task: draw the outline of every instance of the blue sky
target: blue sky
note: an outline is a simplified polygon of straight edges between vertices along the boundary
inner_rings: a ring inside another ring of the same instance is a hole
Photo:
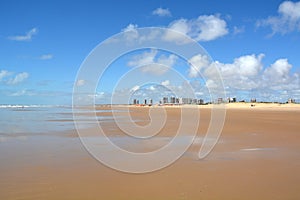
[[[300,99],[300,61],[299,57],[300,47],[300,3],[296,1],[285,1],[271,0],[266,3],[259,1],[243,1],[235,0],[217,1],[213,0],[187,1],[20,1],[4,1],[0,2],[0,104],[70,104],[74,82],[79,68],[86,57],[98,44],[115,34],[125,30],[131,30],[144,27],[159,27],[170,28],[188,35],[197,41],[209,54],[214,61],[210,63],[216,66],[224,77],[224,84],[228,95],[247,100],[255,96],[258,100],[285,101],[289,98],[295,98],[299,103]],[[97,91],[97,100],[104,103],[108,100],[114,84],[122,74],[127,72],[138,63],[143,63],[143,55],[153,56],[153,62],[159,62],[160,58],[165,58],[164,62],[168,63],[185,75],[190,82],[197,82],[197,76],[190,73],[190,65],[184,65],[181,59],[174,59],[170,53],[158,52],[151,49],[131,53],[120,58],[111,67]],[[155,79],[164,85],[179,87],[181,83],[176,83],[166,74]],[[200,98],[207,94],[202,91],[206,84],[203,80],[199,80],[201,87],[195,89]],[[197,68],[205,60],[194,57],[194,67]],[[132,91],[130,84],[118,89],[126,93]],[[144,75],[150,71],[144,71],[140,73]],[[85,84],[83,79],[80,84]]]

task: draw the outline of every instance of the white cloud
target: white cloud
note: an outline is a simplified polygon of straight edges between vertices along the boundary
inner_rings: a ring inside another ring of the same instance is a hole
[[[96,99],[97,98],[101,98],[100,99],[105,97],[106,93],[104,92],[99,92],[94,95]]]
[[[288,77],[290,69],[292,68],[292,65],[288,63],[288,60],[286,59],[279,59],[273,64],[272,64],[270,68],[266,69],[265,73],[270,75],[271,77],[275,77],[274,76],[279,78],[284,79],[287,77]]]
[[[29,73],[25,72],[19,73],[15,75],[14,75],[15,73],[5,70],[1,70],[0,73],[0,82],[1,82],[8,85],[15,85],[20,83],[24,81],[29,77]]]
[[[182,19],[176,20],[170,23],[168,27],[169,28],[177,32],[179,32],[183,34],[188,36],[197,41],[209,41],[214,40],[227,34],[228,34],[227,24],[225,20],[221,19],[219,15],[202,15],[195,19],[188,20],[186,19]],[[182,40],[184,37],[179,36],[170,31],[167,31],[164,37],[165,40],[172,41],[178,41]]]
[[[122,32],[124,32],[124,36],[126,40],[131,41],[137,39],[139,36],[139,34],[137,30],[135,30],[139,27],[135,24],[129,24],[126,28],[122,29]]]
[[[190,30],[190,28],[186,19],[179,19],[169,24],[169,25],[167,28],[171,29],[171,31],[167,30],[163,36],[163,39],[167,41],[174,41],[178,43],[185,43],[190,42],[186,37],[188,34]]]
[[[293,66],[289,63],[287,59],[278,59],[273,63],[266,67],[264,67],[262,63],[264,55],[263,54],[255,55],[246,55],[236,58],[230,63],[212,62],[209,67],[202,68],[206,76],[205,79],[195,79],[191,81],[183,81],[180,86],[178,80],[175,81],[176,85],[171,84],[172,81],[168,80],[161,81],[160,84],[156,84],[144,86],[135,85],[130,89],[119,89],[115,92],[116,98],[120,103],[128,103],[127,99],[138,99],[141,101],[144,99],[153,99],[155,103],[165,96],[192,97],[196,95],[197,98],[201,98],[207,101],[213,101],[221,95],[222,95],[221,86],[218,79],[215,78],[217,72],[211,69],[215,66],[222,75],[224,83],[224,88],[228,96],[233,97],[237,97],[238,100],[244,100],[248,101],[252,98],[257,98],[258,101],[278,101],[285,102],[289,98],[295,98],[298,102],[300,99],[300,74],[291,72]],[[188,91],[189,86],[193,89],[192,93]],[[130,104],[133,100],[129,100]]]
[[[156,62],[156,63],[146,65],[142,67],[141,66],[141,71],[144,73],[152,74],[155,75],[159,75],[157,76],[165,74],[168,70],[169,72],[170,67],[168,66],[166,66]]]
[[[157,63],[161,64],[162,65],[166,65],[164,66],[171,67],[175,65],[173,64],[175,64],[178,57],[176,55],[172,54],[168,56],[162,55],[157,59]]]
[[[256,23],[258,27],[263,26],[270,26],[273,32],[273,34],[278,33],[285,34],[294,31],[300,31],[300,2],[284,1],[279,5],[278,12],[277,10],[278,14],[277,16],[271,16],[266,19],[260,20]]]
[[[244,32],[245,32],[245,27],[244,26],[240,27],[234,26],[233,30],[233,34],[235,35],[240,34]]]
[[[196,77],[200,75],[202,69],[209,66],[210,65],[210,61],[208,57],[205,55],[198,54],[194,56],[188,61],[190,63],[189,76],[192,77]]]
[[[26,72],[23,72],[18,74],[13,78],[9,79],[7,82],[8,85],[15,85],[20,83],[26,80],[29,76],[30,75]]]
[[[268,85],[287,84],[291,82],[292,82],[292,78],[290,75],[290,71],[292,67],[292,65],[288,63],[288,60],[286,59],[279,59],[268,68],[264,70],[264,79],[267,80],[268,80]]]
[[[234,59],[233,63],[222,63],[217,61],[213,62],[205,55],[198,54],[189,59],[190,66],[189,71],[189,75],[191,78],[200,77],[206,78],[208,82],[207,85],[211,88],[215,88],[217,83],[219,83],[218,78],[220,74],[225,86],[233,88],[246,89],[250,89],[258,87],[257,82],[257,77],[262,70],[263,66],[261,61],[264,56],[263,54],[257,55],[259,56],[253,55],[247,55]]]
[[[32,94],[26,90],[24,90],[26,89],[15,92],[9,95],[12,96],[23,96],[27,95],[31,96]]]
[[[156,88],[152,85],[148,88],[152,91],[156,90]]]
[[[167,41],[175,42],[179,44],[184,44],[192,41],[186,37],[187,36],[197,41],[197,42],[202,41],[211,41],[221,37],[229,33],[226,21],[220,17],[217,13],[216,15],[202,15],[195,19],[184,19],[184,18],[176,20],[170,23],[167,27],[169,30],[160,31],[156,30],[150,31],[148,35],[139,34],[138,29],[138,25],[130,23],[126,28],[122,29],[123,33],[124,40],[127,42],[140,42],[144,41],[153,40],[157,38],[160,38]],[[235,33],[244,31],[241,27],[240,29],[236,28]],[[111,40],[109,42],[115,42],[117,41]]]
[[[216,61],[210,64],[211,65],[204,70],[204,76],[208,79],[214,79],[218,75],[215,73],[220,73],[220,74],[225,86],[227,87],[244,90],[252,89],[258,87],[258,77],[263,68],[262,59],[265,56],[262,54],[257,55],[251,54],[253,55],[247,55],[234,59],[234,63],[223,63]]]
[[[133,67],[140,67],[141,71],[145,73],[148,73],[156,75],[161,75],[167,72],[170,68],[174,66],[178,57],[177,56],[172,54],[168,56],[163,55],[159,56],[157,56],[158,52],[157,50],[152,50],[147,52],[147,51],[141,54],[134,56],[127,64],[128,66]]]
[[[157,50],[153,50],[153,48],[151,51],[142,53],[142,54],[137,55],[133,57],[133,59],[128,62],[127,65],[133,67],[146,65],[154,63],[154,59],[157,53]]]
[[[215,74],[210,74],[211,68],[217,68],[225,79],[230,78],[237,75],[239,76],[252,77],[256,76],[262,70],[263,66],[261,61],[264,56],[264,54],[260,54],[256,56],[257,55],[251,54],[253,55],[247,55],[236,58],[235,58],[233,63],[222,63],[218,61],[212,63],[211,62],[209,67],[205,69],[205,74],[209,76],[215,76]],[[207,61],[206,60],[205,65],[207,65]]]
[[[208,79],[205,84],[206,84],[206,87],[210,89],[218,88],[218,84],[216,84],[214,80],[210,79]]]
[[[140,86],[136,85],[137,86],[132,87],[130,91],[133,92],[134,92],[140,89]]]
[[[156,15],[162,17],[166,16],[169,17],[171,16],[171,11],[170,13],[169,9],[166,8],[166,9],[160,7],[160,8],[155,9],[152,13],[154,15]]]
[[[170,85],[170,81],[168,80],[164,80],[166,81],[161,82],[161,85],[165,86],[169,86]]]
[[[278,12],[284,16],[290,18],[292,20],[299,20],[300,18],[300,2],[284,1],[279,7]]]
[[[247,55],[234,59],[234,62],[230,64],[225,64],[217,62],[215,62],[215,65],[219,70],[223,79],[225,85],[229,87],[238,89],[245,90],[251,89],[259,87],[258,80],[257,80],[260,73],[263,68],[262,59],[265,56],[262,54],[257,55],[251,54],[253,55]]]
[[[18,41],[31,41],[32,37],[37,34],[38,30],[37,28],[32,28],[34,29],[29,30],[25,35],[13,36],[8,37],[8,39]]]
[[[11,73],[6,70],[1,70],[0,73],[0,81],[2,81],[2,79],[3,79],[11,74]]]
[[[212,89],[218,86],[216,81],[217,73],[220,73],[226,92],[230,95],[236,96],[240,98],[247,98],[249,99],[254,97],[268,101],[272,100],[285,101],[289,98],[300,98],[297,91],[300,90],[300,73],[291,73],[292,66],[287,59],[282,58],[277,60],[272,64],[270,66],[264,67],[262,61],[264,54],[255,55],[253,54],[239,57],[234,59],[233,63],[222,63],[217,61],[210,63],[209,67],[203,68],[203,73],[206,80],[206,86]]]
[[[155,40],[160,37],[161,37],[162,33],[162,30],[154,29],[149,31],[148,32],[148,33],[144,35],[141,35],[139,38],[139,42],[151,41]]]
[[[263,66],[261,61],[264,56],[264,54],[260,54],[257,56],[253,54],[252,55],[248,55],[239,57],[240,58],[235,59],[233,64],[235,67],[238,73],[242,76],[246,76],[251,77],[255,76],[261,71]]]
[[[51,54],[46,54],[42,55],[38,58],[41,60],[48,60],[53,58],[53,55]]]
[[[129,24],[126,28],[122,29],[123,32],[134,31],[135,31],[135,30],[138,26],[135,24]]]
[[[86,81],[82,79],[81,79],[76,82],[76,86],[80,87],[81,86],[85,85]]]
[[[227,25],[225,21],[218,16],[216,15],[212,15],[206,16],[208,15],[202,15],[204,16],[199,16],[197,20],[196,19],[194,23],[192,23],[192,27],[194,25],[196,26],[196,30],[191,32],[190,34],[193,39],[194,37],[196,41],[209,41],[223,36],[227,34],[228,32]]]

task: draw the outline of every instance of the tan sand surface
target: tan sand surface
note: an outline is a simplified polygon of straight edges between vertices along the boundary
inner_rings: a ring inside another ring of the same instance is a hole
[[[227,105],[226,118],[223,131],[217,144],[213,150],[205,159],[199,160],[197,155],[202,142],[195,142],[181,158],[171,165],[159,171],[143,174],[129,174],[110,169],[97,161],[85,150],[79,139],[75,130],[54,135],[32,136],[24,139],[13,138],[0,142],[0,199],[140,199],[229,199],[300,199],[300,110],[291,108],[283,109],[277,105],[266,106],[258,105],[251,107],[247,105]],[[165,126],[155,137],[172,137],[176,134],[181,114],[180,107],[166,107],[167,119]],[[130,107],[118,107],[116,114],[118,116],[126,115],[126,110],[130,109],[130,115],[135,122],[140,125],[147,125],[150,121],[149,110],[156,108],[128,106]],[[209,106],[199,108],[200,126],[198,130],[198,138],[203,137],[207,130],[211,115],[211,110]],[[105,133],[111,137],[121,137],[125,135],[114,121],[99,122]],[[94,136],[93,128],[88,128],[86,132],[86,137]],[[112,116],[114,112],[103,112],[96,115]],[[145,144],[145,151],[153,150],[152,144]],[[160,115],[153,113],[152,117],[159,119]],[[194,123],[194,117],[189,117],[190,123]],[[98,111],[105,108],[97,107]],[[198,109],[194,106],[190,109]],[[123,123],[130,125],[128,121]]]

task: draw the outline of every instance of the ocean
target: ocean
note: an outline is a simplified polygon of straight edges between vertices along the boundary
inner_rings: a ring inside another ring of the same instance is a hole
[[[72,106],[68,105],[6,105],[0,105],[0,138],[12,136],[23,136],[53,134],[53,133],[62,132],[76,129],[73,120],[73,112],[79,112],[83,114],[80,116],[79,120],[82,120],[87,127],[92,120],[93,115],[87,114],[92,112],[91,110],[83,109],[84,108],[76,109],[72,109]],[[104,120],[108,120],[112,117],[106,116],[99,116],[98,119]],[[105,110],[100,110],[99,112],[105,112]]]

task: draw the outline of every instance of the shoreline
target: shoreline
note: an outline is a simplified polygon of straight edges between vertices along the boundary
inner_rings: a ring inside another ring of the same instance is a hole
[[[142,104],[136,105],[128,105],[124,104],[114,105],[95,105],[96,110],[97,109],[106,108],[125,108],[129,107],[130,108],[158,108],[156,107],[165,108],[191,108],[208,109],[219,108],[228,110],[231,109],[238,109],[259,110],[290,111],[300,111],[300,104],[294,103],[259,103],[241,102],[237,102],[235,103],[211,104],[201,105],[188,104],[178,105],[174,104],[174,105],[143,105]]]

